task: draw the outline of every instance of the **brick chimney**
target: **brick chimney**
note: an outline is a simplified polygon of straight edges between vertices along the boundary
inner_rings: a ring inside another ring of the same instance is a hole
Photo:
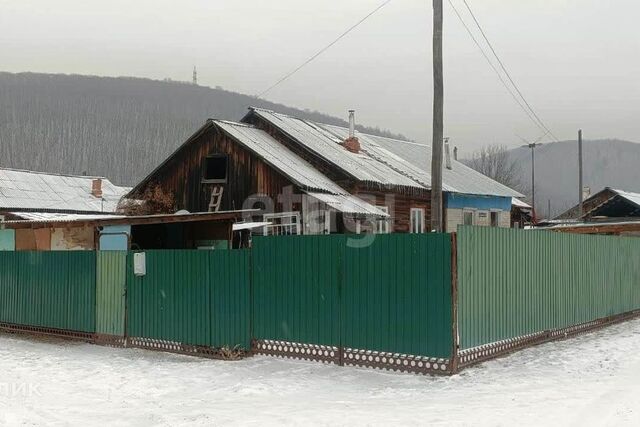
[[[102,190],[102,179],[98,178],[92,180],[92,188],[91,193],[94,197],[98,198],[102,198],[103,193]]]
[[[342,144],[347,150],[353,153],[360,153],[361,147],[358,139],[355,135],[355,110],[349,110],[349,136]]]

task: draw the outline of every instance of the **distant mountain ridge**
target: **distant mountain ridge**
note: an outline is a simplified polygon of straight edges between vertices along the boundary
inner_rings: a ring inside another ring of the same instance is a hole
[[[546,217],[548,210],[548,200],[551,200],[551,216],[555,216],[565,211],[578,203],[578,149],[576,141],[564,141],[557,143],[549,143],[536,148],[535,158],[536,172],[536,208],[539,215]],[[583,141],[584,185],[590,187],[592,195],[605,187],[640,193],[640,144],[628,141],[613,139]],[[531,180],[531,150],[523,147],[511,150],[510,156],[520,167],[520,178],[522,189],[530,196]]]
[[[119,185],[134,185],[163,160],[203,124],[208,117],[237,121],[245,115],[249,106],[271,109],[298,117],[335,125],[348,126],[345,120],[317,112],[292,108],[235,92],[178,82],[122,77],[117,78],[73,75],[25,73],[16,74],[0,72],[0,166],[57,173],[103,175]],[[361,131],[384,136],[407,139],[378,128],[358,126]]]

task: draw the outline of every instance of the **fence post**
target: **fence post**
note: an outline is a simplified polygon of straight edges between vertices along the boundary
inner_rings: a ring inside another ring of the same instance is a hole
[[[346,249],[347,245],[345,239],[341,238],[339,240],[341,244],[338,254],[337,272],[338,276],[338,319],[338,334],[339,338],[338,353],[338,366],[344,366],[343,356],[344,357],[343,341],[344,323],[344,299],[343,292],[345,272],[344,270],[345,266]]]
[[[458,323],[458,286],[457,263],[457,235],[455,232],[451,234],[451,286],[452,330],[451,329],[452,337],[452,347],[450,367],[450,373],[454,374],[458,372],[458,358],[459,346]]]

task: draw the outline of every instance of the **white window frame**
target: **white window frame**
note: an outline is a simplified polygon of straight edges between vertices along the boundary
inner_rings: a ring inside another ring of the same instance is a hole
[[[500,215],[501,211],[497,210],[491,210],[489,213],[489,226],[492,227],[496,228],[500,228]],[[493,225],[492,220],[492,216],[495,215],[496,217],[496,222],[495,226]]]
[[[425,208],[410,208],[410,233],[425,233]]]
[[[377,219],[376,224],[376,233],[379,234],[389,234],[390,232],[390,225],[391,221],[389,217],[385,218]],[[389,207],[387,206],[376,206],[378,209],[388,214],[389,214]]]
[[[301,235],[301,229],[300,212],[295,211],[293,212],[288,212],[265,214],[263,216],[263,221],[268,222],[271,220],[280,220],[280,222],[270,224],[263,227],[263,234],[267,236],[272,235]],[[281,221],[286,219],[290,219],[286,223]]]
[[[476,224],[476,214],[474,210],[467,209],[463,209],[462,212],[462,225],[472,225],[472,226]],[[469,214],[471,215],[471,224],[466,224],[465,219],[465,215],[466,215]]]

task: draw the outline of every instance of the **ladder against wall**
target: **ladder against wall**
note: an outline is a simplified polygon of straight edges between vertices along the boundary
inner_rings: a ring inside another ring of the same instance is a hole
[[[223,186],[214,186],[212,190],[209,206],[209,212],[218,212],[221,205],[224,188]]]

